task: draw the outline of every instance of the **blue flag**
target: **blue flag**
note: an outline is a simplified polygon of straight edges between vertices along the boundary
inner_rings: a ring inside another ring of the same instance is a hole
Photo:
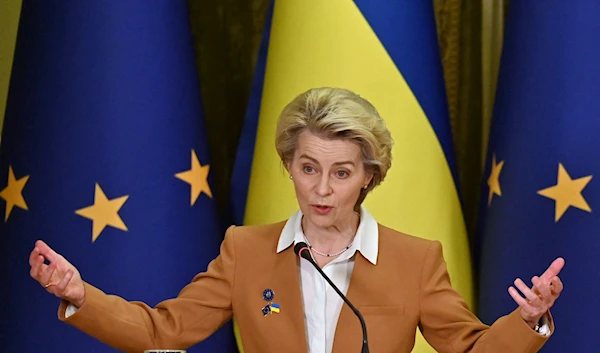
[[[535,1],[511,2],[506,28],[506,33],[482,194],[480,226],[477,243],[479,282],[479,315],[487,324],[518,307],[506,290],[518,276],[531,287],[531,277],[541,275],[556,257],[563,257],[567,263],[560,275],[565,288],[551,312],[556,324],[556,331],[542,352],[576,352],[597,351],[597,326],[594,321],[600,314],[600,308],[594,301],[600,294],[600,272],[597,261],[600,250],[600,218],[593,213],[600,204],[600,185],[596,179],[600,172],[600,118],[600,100],[598,96],[600,49],[598,37],[600,26],[597,16],[600,11],[600,3],[592,0],[574,2],[556,1],[539,2]]]
[[[42,239],[79,269],[84,280],[109,293],[155,305],[160,301],[173,297],[216,256],[225,230],[218,223],[209,175],[210,166],[186,0],[144,1],[140,0],[67,2],[55,0],[35,1],[24,0],[19,30],[0,152],[0,202],[3,218],[0,224],[0,299],[4,304],[0,326],[0,348],[6,352],[110,352],[115,351],[57,319],[59,300],[29,277],[28,257],[37,239]],[[187,352],[233,352],[235,345],[232,324],[227,324],[211,337]]]

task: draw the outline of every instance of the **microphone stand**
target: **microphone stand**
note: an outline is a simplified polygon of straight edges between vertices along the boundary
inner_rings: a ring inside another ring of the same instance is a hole
[[[367,333],[366,324],[363,317],[356,307],[353,305],[322,270],[314,260],[310,254],[309,249],[306,243],[301,242],[296,244],[295,249],[297,255],[305,259],[311,263],[317,270],[321,275],[329,284],[351,309],[358,318],[359,318],[362,330],[363,336],[363,341],[361,353],[369,353]]]

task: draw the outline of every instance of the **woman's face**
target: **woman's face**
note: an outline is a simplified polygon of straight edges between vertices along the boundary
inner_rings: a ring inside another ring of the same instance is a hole
[[[357,201],[362,187],[368,184],[373,176],[366,173],[363,165],[360,146],[355,141],[339,139],[324,139],[305,130],[299,137],[298,144],[292,161],[286,166],[292,176],[299,205],[307,221],[318,227],[328,227],[343,224],[352,218],[354,211],[354,206]]]

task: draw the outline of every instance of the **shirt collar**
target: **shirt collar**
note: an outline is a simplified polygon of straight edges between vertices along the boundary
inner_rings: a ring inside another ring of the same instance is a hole
[[[378,225],[376,221],[368,211],[361,205],[360,214],[360,223],[356,233],[353,245],[368,261],[375,265],[377,261],[378,253]],[[299,209],[295,214],[290,217],[286,223],[280,235],[277,250],[278,253],[286,249],[293,244],[304,241],[304,236],[301,224],[303,214]]]

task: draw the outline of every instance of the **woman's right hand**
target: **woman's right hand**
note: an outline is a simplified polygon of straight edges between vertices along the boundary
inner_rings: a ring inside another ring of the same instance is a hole
[[[49,292],[60,298],[70,302],[77,307],[83,305],[85,297],[85,291],[83,281],[78,270],[62,256],[54,251],[46,244],[39,239],[30,255],[29,261],[31,268],[30,273],[31,277],[37,281]],[[45,259],[49,261],[48,265],[44,263]]]

